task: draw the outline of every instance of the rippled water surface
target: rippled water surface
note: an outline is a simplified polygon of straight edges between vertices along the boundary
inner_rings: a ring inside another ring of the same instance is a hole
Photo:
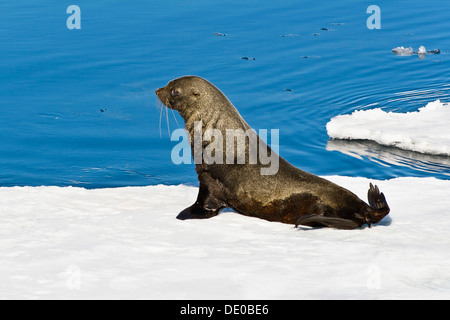
[[[68,2],[42,0],[22,2],[0,2],[0,109],[0,186],[31,185],[71,185],[91,188],[138,185],[196,183],[197,179],[193,165],[174,165],[169,157],[176,142],[170,141],[169,132],[184,125],[178,114],[160,113],[154,91],[176,77],[188,74],[199,75],[211,81],[225,93],[249,124],[256,129],[280,129],[280,154],[296,166],[319,175],[347,175],[383,179],[404,176],[432,176],[448,180],[450,173],[450,159],[400,151],[359,141],[353,143],[329,141],[325,126],[332,117],[359,109],[379,107],[389,111],[403,112],[414,111],[435,99],[450,102],[450,1],[379,1],[375,4],[381,8],[381,30],[369,30],[366,24],[368,3],[355,0],[313,2],[309,1],[76,1],[81,10],[81,30],[69,30],[66,26]],[[440,55],[428,55],[422,60],[416,56],[397,56],[390,51],[399,46],[418,48],[423,45],[429,50],[440,49]]]

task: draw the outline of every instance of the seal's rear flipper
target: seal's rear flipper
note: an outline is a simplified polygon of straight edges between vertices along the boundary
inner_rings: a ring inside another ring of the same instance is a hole
[[[355,222],[351,220],[333,217],[328,217],[320,215],[308,215],[302,217],[298,219],[296,226],[301,225],[313,227],[328,227],[332,228],[349,230],[354,229],[361,226]]]
[[[386,201],[385,197],[383,193],[380,193],[379,188],[375,185],[374,187],[371,182],[369,188],[368,193],[368,197],[369,205],[374,209],[384,209],[388,211],[389,213],[389,207]]]
[[[384,194],[380,192],[377,186],[374,186],[370,183],[368,194],[368,200],[370,207],[366,221],[369,223],[377,223],[381,221],[390,211],[390,209],[385,198]]]

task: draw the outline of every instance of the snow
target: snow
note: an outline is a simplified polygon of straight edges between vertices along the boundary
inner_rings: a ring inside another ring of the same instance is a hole
[[[371,140],[383,145],[390,146],[394,146],[403,149],[429,154],[450,156],[450,104],[436,100],[419,109],[418,111],[405,113],[387,112],[379,108],[367,110],[358,110],[349,115],[340,115],[333,118],[327,123],[327,131],[329,136],[334,139]]]
[[[420,46],[418,50],[419,51],[414,51],[412,47],[404,48],[406,47],[400,46],[402,47],[397,47],[393,49],[392,50],[393,53],[400,56],[410,56],[414,54],[418,54],[419,58],[423,59],[424,58],[426,54],[439,54],[442,52],[438,49],[431,50],[427,50],[424,46]]]
[[[186,186],[156,186],[90,190],[70,187],[26,187],[0,188],[0,270],[2,277],[0,284],[0,299],[352,299],[450,299],[450,197],[450,181],[431,178],[401,178],[383,181],[333,176],[327,178],[351,190],[365,200],[369,182],[377,184],[384,193],[391,208],[391,213],[378,225],[368,228],[349,230],[295,228],[291,226],[243,216],[232,212],[225,212],[211,219],[182,221],[175,219],[177,213],[195,201],[198,188]]]
[[[402,45],[401,47],[397,47],[393,49],[392,48],[392,52],[398,55],[403,56],[409,56],[415,53],[412,47],[404,48]]]

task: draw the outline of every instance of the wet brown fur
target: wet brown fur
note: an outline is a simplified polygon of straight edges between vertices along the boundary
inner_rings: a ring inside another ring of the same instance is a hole
[[[301,170],[279,157],[279,171],[273,175],[260,175],[261,164],[219,164],[197,164],[196,169],[200,183],[199,194],[196,202],[178,215],[178,219],[197,219],[214,217],[223,209],[228,207],[243,215],[261,218],[266,220],[298,225],[305,225],[315,227],[331,227],[345,229],[352,229],[367,224],[377,223],[389,213],[389,208],[382,193],[376,187],[370,186],[368,195],[370,206],[350,191],[327,180]],[[203,121],[205,130],[211,128],[219,129],[225,137],[225,129],[240,129],[247,130],[251,127],[245,122],[236,109],[221,91],[203,78],[192,76],[186,76],[171,81],[164,87],[155,91],[163,104],[172,109],[178,111],[185,121],[187,131],[193,144],[194,121]]]

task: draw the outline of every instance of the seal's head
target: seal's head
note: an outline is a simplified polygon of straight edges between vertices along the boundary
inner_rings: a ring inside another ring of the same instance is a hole
[[[183,76],[185,77],[178,78],[171,81],[164,87],[160,88],[156,90],[156,94],[163,104],[171,109],[179,111],[181,113],[188,107],[196,103],[200,95],[200,91],[201,90],[197,89],[199,83],[204,81],[203,79],[198,77],[192,76]]]
[[[228,100],[222,92],[212,84],[203,78],[196,76],[185,76],[172,80],[166,86],[156,90],[156,94],[162,103],[169,108],[178,111],[182,117],[186,119],[190,115],[195,112],[212,112],[211,108],[219,109],[225,99],[228,103]]]

